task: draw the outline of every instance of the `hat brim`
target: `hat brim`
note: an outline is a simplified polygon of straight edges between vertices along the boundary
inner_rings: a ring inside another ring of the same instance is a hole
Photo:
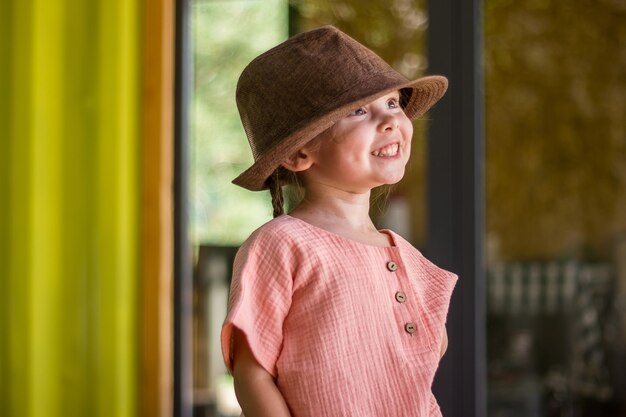
[[[298,129],[275,146],[257,158],[253,165],[233,180],[234,184],[252,191],[260,191],[268,188],[267,180],[271,175],[287,158],[352,111],[375,100],[380,97],[397,90],[412,89],[412,94],[404,109],[405,114],[412,120],[423,115],[443,96],[447,89],[448,81],[444,76],[427,76],[411,81],[405,81],[396,79],[389,82],[380,89],[361,98],[342,105],[336,109],[323,115]]]

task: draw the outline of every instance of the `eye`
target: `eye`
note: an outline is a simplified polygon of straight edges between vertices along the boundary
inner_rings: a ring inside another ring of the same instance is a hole
[[[394,109],[396,108],[400,108],[400,103],[398,98],[392,98],[388,100],[387,103],[388,108]]]
[[[362,116],[366,114],[368,112],[365,110],[366,109],[362,107],[355,110],[351,113],[350,112],[350,116]]]

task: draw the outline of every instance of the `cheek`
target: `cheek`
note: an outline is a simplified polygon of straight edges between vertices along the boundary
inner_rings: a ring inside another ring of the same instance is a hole
[[[411,153],[411,148],[413,132],[413,126],[410,120],[407,117],[406,120],[401,123],[400,128],[404,141],[404,146],[403,144],[405,159],[407,163]]]
[[[402,133],[403,138],[407,144],[408,145],[410,146],[411,140],[412,142],[413,132],[413,126],[411,122],[407,119],[400,124],[400,129]]]

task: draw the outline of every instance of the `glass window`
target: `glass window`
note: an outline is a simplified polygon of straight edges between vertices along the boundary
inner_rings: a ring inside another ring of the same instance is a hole
[[[234,96],[237,80],[245,65],[257,55],[285,39],[289,31],[296,33],[326,24],[333,24],[371,48],[407,77],[414,78],[424,74],[427,66],[425,55],[425,38],[427,19],[424,1],[402,0],[379,2],[312,0],[193,0],[192,5],[192,32],[194,87],[191,115],[192,146],[191,187],[191,231],[196,254],[194,278],[194,352],[193,365],[195,413],[205,416],[239,416],[239,410],[232,389],[232,382],[223,367],[219,339],[221,325],[225,315],[232,261],[237,248],[253,230],[271,218],[272,206],[267,192],[254,193],[232,185],[231,180],[252,163],[249,147],[237,113]],[[379,226],[392,228],[418,245],[425,240],[425,120],[415,121],[412,160],[404,180],[386,192],[390,197],[387,204],[382,198],[374,201],[372,214]]]
[[[253,229],[261,225],[271,217],[271,206],[267,191],[254,193],[232,185],[231,181],[242,171],[252,164],[252,158],[236,108],[234,92],[238,78],[244,67],[257,55],[286,38],[288,29],[286,0],[230,0],[226,1],[194,0],[192,10],[192,31],[194,88],[191,123],[192,139],[192,220],[191,231],[194,242],[209,242],[227,245],[239,245]]]
[[[486,105],[486,176],[488,303],[488,416],[625,416],[626,410],[626,210],[626,36],[624,3],[616,1],[580,2],[486,0],[484,4]]]

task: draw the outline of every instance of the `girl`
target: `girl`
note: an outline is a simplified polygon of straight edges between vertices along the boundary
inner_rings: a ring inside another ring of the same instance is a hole
[[[434,76],[408,81],[365,47],[333,27],[329,26],[295,36],[253,60],[241,75],[237,88],[237,104],[256,162],[233,182],[250,190],[271,189],[275,218],[253,233],[240,249],[235,261],[228,314],[221,333],[225,363],[234,376],[236,394],[246,417],[320,417],[441,416],[431,389],[434,373],[448,344],[444,324],[456,276],[431,264],[408,242],[390,230],[376,230],[368,214],[371,189],[401,180],[409,157],[413,130],[410,120],[421,115],[443,96],[448,84],[444,77]],[[296,183],[304,188],[304,199],[290,214],[283,214],[282,186]]]

